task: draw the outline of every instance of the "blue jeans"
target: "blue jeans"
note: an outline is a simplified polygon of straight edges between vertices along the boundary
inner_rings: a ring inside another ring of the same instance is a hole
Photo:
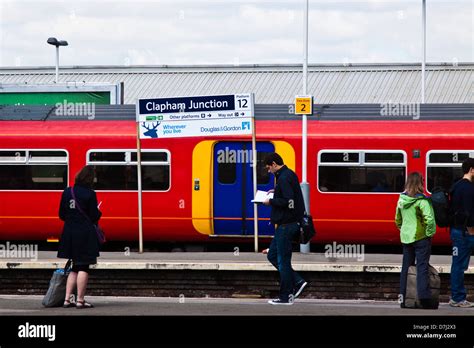
[[[403,256],[402,269],[400,279],[400,293],[403,297],[402,298],[403,302],[406,296],[406,292],[408,269],[411,266],[416,264],[417,274],[416,282],[417,284],[417,295],[418,299],[431,299],[431,291],[429,283],[429,261],[431,253],[431,238],[426,238],[409,244],[403,244]]]
[[[451,271],[451,297],[453,301],[460,302],[466,300],[467,293],[464,284],[464,272],[468,269],[471,253],[474,246],[474,236],[468,235],[466,231],[451,227],[450,232],[453,245],[453,253]]]
[[[291,261],[292,253],[292,242],[297,236],[299,232],[299,226],[296,222],[291,224],[283,225],[278,227],[275,232],[275,236],[271,243],[267,257],[272,264],[280,272],[280,291],[279,298],[283,301],[289,301],[290,297],[293,293],[296,285],[300,284],[305,281],[301,276],[292,269]]]

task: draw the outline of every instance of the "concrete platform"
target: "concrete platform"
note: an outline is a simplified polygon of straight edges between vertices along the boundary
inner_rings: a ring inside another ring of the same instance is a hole
[[[245,316],[277,315],[320,316],[414,316],[422,315],[427,316],[474,316],[474,308],[463,309],[451,307],[447,304],[440,304],[439,310],[401,309],[396,301],[343,300],[297,299],[292,306],[273,306],[267,303],[267,299],[200,298],[172,297],[165,298],[135,297],[87,296],[87,300],[95,305],[95,308],[84,310],[78,310],[74,308],[44,308],[41,304],[42,296],[23,295],[19,296],[0,295],[0,315],[31,316],[132,316],[138,315],[145,316],[151,315],[180,316],[192,315]]]
[[[265,254],[257,253],[199,252],[164,253],[150,252],[146,253],[102,252],[97,265],[92,267],[101,270],[185,270],[208,271],[216,270],[227,271],[274,271],[273,266],[268,262]],[[322,253],[302,254],[297,252],[292,254],[294,270],[308,272],[367,272],[400,273],[401,269],[402,255],[365,254],[363,258],[328,258]],[[10,258],[0,258],[0,269],[54,269],[64,266],[65,260],[56,258],[56,252],[39,251],[37,260]],[[439,255],[432,255],[430,263],[442,274],[449,274],[451,265],[451,256]],[[465,273],[474,275],[474,267],[470,267]]]

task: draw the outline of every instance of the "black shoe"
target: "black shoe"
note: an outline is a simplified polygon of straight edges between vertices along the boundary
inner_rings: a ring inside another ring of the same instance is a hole
[[[419,309],[438,309],[438,306],[439,304],[431,299],[420,299],[419,301],[420,305]]]
[[[308,283],[305,280],[298,285],[296,287],[294,294],[294,299],[298,298],[299,296],[302,292]]]

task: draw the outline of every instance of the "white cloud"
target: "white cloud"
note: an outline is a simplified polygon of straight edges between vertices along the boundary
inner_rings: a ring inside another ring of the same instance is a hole
[[[54,49],[45,42],[50,35],[69,41],[69,47],[61,48],[61,65],[179,64],[231,64],[302,63],[303,2],[299,1],[142,1],[14,1],[0,0],[0,65],[9,66],[17,64],[37,66],[54,64]],[[421,3],[406,0],[394,1],[354,1],[332,2],[320,0],[310,0],[309,63],[372,62],[411,62],[420,60],[421,41]],[[427,53],[428,61],[451,61],[455,56],[458,61],[473,61],[473,42],[472,3],[466,0],[446,1],[433,0],[428,2],[428,18]]]

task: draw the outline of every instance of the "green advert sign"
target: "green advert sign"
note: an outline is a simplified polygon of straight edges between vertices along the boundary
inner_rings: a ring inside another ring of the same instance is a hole
[[[55,105],[58,103],[62,104],[67,103],[93,103],[97,105],[105,105],[110,104],[110,92],[26,92],[28,93],[15,92],[11,93],[7,92],[8,93],[0,93],[0,105]]]

